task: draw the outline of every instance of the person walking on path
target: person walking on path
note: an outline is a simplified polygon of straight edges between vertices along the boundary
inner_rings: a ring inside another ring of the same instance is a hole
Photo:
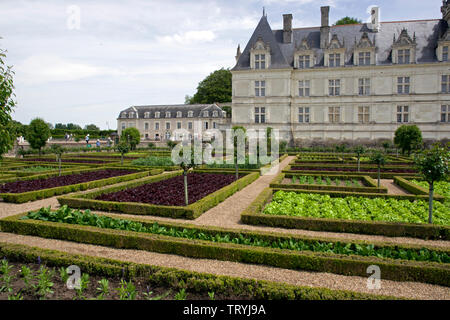
[[[88,133],[85,138],[87,146],[89,143],[89,138],[90,140],[89,135]]]
[[[101,140],[97,139],[96,144],[97,148],[97,152],[100,152],[100,141]]]

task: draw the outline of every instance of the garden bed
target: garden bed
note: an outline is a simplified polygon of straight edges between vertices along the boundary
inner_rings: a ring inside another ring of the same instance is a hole
[[[351,193],[323,191],[293,190],[284,190],[278,198],[281,204],[274,207],[268,207],[273,199],[273,194],[280,190],[267,188],[263,191],[241,215],[242,222],[248,224],[298,229],[380,235],[414,237],[428,239],[437,239],[450,240],[450,215],[444,204],[436,202],[435,207],[441,210],[437,220],[443,224],[426,224],[428,208],[425,195],[422,200],[413,202],[406,200],[400,200],[411,198],[406,196],[391,196],[383,194],[358,193]],[[420,216],[411,215],[408,210],[403,209],[401,205],[409,207],[417,206],[416,211],[420,210]],[[283,206],[283,198],[286,194],[291,197],[299,196],[299,200],[294,199]],[[391,214],[387,215],[386,204],[391,204]],[[368,202],[374,203],[371,208],[375,213],[368,212]],[[335,210],[334,202],[344,208],[341,210]],[[303,203],[296,209],[292,209],[296,202]],[[324,200],[326,205],[319,206],[320,200]],[[401,211],[396,212],[392,206]],[[337,197],[336,201],[331,197]],[[352,209],[348,209],[350,203]],[[415,224],[414,221],[421,221]]]
[[[378,247],[371,245],[355,247],[356,251],[361,249],[360,254],[352,254],[340,253],[352,248],[352,244],[320,243],[311,239],[306,243],[295,237],[285,237],[285,247],[281,235],[274,235],[246,232],[236,234],[236,230],[225,233],[212,235],[207,228],[176,230],[131,220],[115,220],[104,216],[101,222],[91,214],[78,213],[84,225],[78,224],[76,214],[68,212],[71,216],[69,220],[62,218],[61,222],[34,220],[30,214],[29,219],[23,220],[24,214],[10,217],[0,220],[1,231],[11,232],[92,244],[103,245],[118,248],[136,249],[200,258],[259,264],[295,270],[305,270],[359,276],[366,276],[367,266],[375,264],[380,267],[384,279],[400,281],[415,281],[450,286],[450,270],[448,260],[448,250],[433,249],[424,256],[431,257],[441,256],[442,262],[408,260],[408,257],[423,256],[424,248],[410,246],[404,248],[394,245],[382,245]],[[375,251],[390,253],[401,250],[399,259],[381,258],[369,252]],[[330,253],[330,246],[339,246],[339,253]],[[314,246],[318,251],[303,249],[305,245]],[[203,237],[195,240],[194,234]],[[89,226],[92,221],[97,227]],[[115,225],[120,225],[120,230],[116,229]],[[152,230],[162,231],[158,233]]]
[[[106,160],[92,159],[87,159],[67,158],[61,158],[61,162],[64,163],[76,163],[97,164],[107,164],[112,163],[117,161]],[[30,159],[25,158],[20,161],[31,162],[53,163],[58,162],[55,158],[34,158]]]
[[[119,212],[132,214],[155,215],[176,218],[195,219],[204,212],[213,207],[258,178],[260,173],[242,173],[240,178],[236,180],[234,174],[226,174],[209,170],[207,174],[194,171],[195,176],[190,176],[188,182],[189,197],[192,201],[187,207],[184,203],[184,188],[182,170],[143,179],[137,182],[131,182],[121,186],[104,188],[98,191],[86,193],[82,195],[76,195],[57,198],[61,205],[69,205],[70,207]],[[196,182],[194,177],[202,177],[202,181]]]
[[[109,168],[105,167],[103,168],[79,170],[63,172],[61,176],[57,176],[57,174],[39,175],[22,178],[20,181],[10,182],[0,185],[0,197],[6,202],[22,203],[39,199],[47,198],[56,195],[94,188],[148,176],[150,171],[122,168]],[[149,174],[158,174],[162,170],[154,169]]]

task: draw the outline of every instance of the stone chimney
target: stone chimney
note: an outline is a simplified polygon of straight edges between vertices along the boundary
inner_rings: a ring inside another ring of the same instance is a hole
[[[377,32],[380,30],[380,20],[379,7],[377,6],[373,6],[371,9],[371,25],[372,31]]]
[[[329,43],[330,37],[329,15],[330,8],[329,6],[325,6],[321,7],[321,18],[320,39],[320,47],[323,49],[327,47]]]
[[[447,21],[450,27],[450,1],[446,0],[443,0],[443,3],[441,7],[442,17],[443,20]]]
[[[292,32],[292,21],[293,17],[292,14],[283,14],[283,43],[292,43],[292,37],[293,39]]]

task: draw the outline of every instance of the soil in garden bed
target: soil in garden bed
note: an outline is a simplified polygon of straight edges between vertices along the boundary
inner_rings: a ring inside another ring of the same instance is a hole
[[[43,179],[37,179],[11,182],[0,185],[0,193],[20,193],[63,186],[103,179],[135,173],[137,171],[131,170],[107,169],[109,170],[104,170],[67,175],[60,176]]]
[[[303,167],[293,166],[292,165],[291,170],[313,171],[331,171],[354,172],[358,172],[357,168],[339,167]],[[397,168],[393,169],[385,168],[381,168],[381,172],[406,173],[416,173],[417,171],[413,169],[405,169]],[[360,171],[363,172],[377,172],[377,168],[361,168]]]
[[[111,163],[111,161],[94,160],[80,159],[72,159],[62,158],[61,161],[63,163],[85,163],[98,164]],[[22,161],[33,162],[57,162],[57,160],[53,158],[34,158],[32,159],[22,159]]]
[[[101,195],[96,198],[98,200],[122,202],[135,202],[159,205],[176,206],[185,206],[184,176],[180,175],[175,177],[156,182],[143,185],[138,187]],[[234,174],[189,173],[188,176],[188,193],[189,205],[220,189],[236,181]]]
[[[48,267],[34,263],[18,263],[9,261],[8,265],[13,267],[8,274],[13,278],[8,288],[12,288],[12,292],[4,288],[5,284],[0,273],[0,300],[8,300],[8,297],[17,296],[19,292],[23,300],[33,300],[44,299],[51,300],[98,299],[100,291],[96,289],[100,287],[99,280],[106,279],[109,283],[109,294],[104,296],[104,300],[120,300],[119,289],[121,286],[121,279],[118,277],[104,277],[96,275],[89,275],[89,282],[86,289],[79,294],[73,289],[68,289],[66,284],[61,277],[59,268]],[[135,300],[144,300],[148,299],[144,293],[151,293],[149,297],[152,298],[161,297],[161,300],[173,300],[179,291],[165,287],[152,285],[144,276],[131,279],[131,283],[135,286],[135,290],[130,292],[136,292]],[[52,273],[50,279],[53,284],[49,289],[53,292],[48,292],[44,296],[39,294],[37,286],[38,282],[38,276],[41,272],[40,265]],[[186,291],[186,299],[193,300],[210,300],[208,292],[195,293]],[[33,276],[28,288],[25,286],[24,279],[21,275],[21,270],[23,266],[30,268]],[[251,297],[226,296],[222,294],[214,294],[214,299],[220,300],[233,299],[251,299]],[[130,279],[123,279],[129,283]],[[83,269],[80,274],[83,275]]]

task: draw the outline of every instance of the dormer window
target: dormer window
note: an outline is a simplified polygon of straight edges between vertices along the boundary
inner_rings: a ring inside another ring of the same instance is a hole
[[[375,60],[376,50],[375,42],[370,39],[368,33],[364,32],[357,44],[355,40],[353,64],[356,65],[365,66],[375,64]]]
[[[394,39],[392,49],[392,62],[395,64],[406,64],[415,63],[416,59],[415,58],[416,40],[415,33],[412,39],[405,28],[403,29],[400,34],[399,38],[396,40],[394,34]]]
[[[330,42],[330,43],[325,51],[325,55],[324,59],[325,63],[325,66],[330,67],[340,67],[344,66],[345,50],[344,44],[340,42],[336,34],[334,34]]]
[[[160,112],[155,112],[155,118],[160,118]]]
[[[267,67],[265,67],[266,65],[265,54],[256,54],[255,57],[255,69],[264,69]]]
[[[180,118],[182,117],[182,112],[181,111],[177,111],[177,117]]]
[[[339,67],[340,65],[341,57],[339,53],[335,53],[337,54],[329,54],[329,67]]]
[[[170,118],[171,116],[171,112],[166,112],[165,115],[166,118]]]
[[[129,114],[129,118],[134,118],[134,112],[130,111]]]
[[[303,69],[310,68],[310,56],[308,55],[302,55],[300,56],[299,57],[299,69]]]
[[[250,64],[252,69],[267,69],[270,65],[270,46],[264,42],[262,38],[260,36],[258,39],[250,50]]]
[[[448,60],[448,55],[449,47],[447,46],[443,46],[442,49],[442,61],[447,62]]]
[[[358,66],[359,65],[370,65],[370,61],[371,53],[369,52],[359,52]]]
[[[188,117],[193,117],[193,111],[188,111]]]
[[[218,111],[213,111],[213,117],[218,117]]]
[[[209,112],[207,111],[203,111],[203,117],[209,117]]]
[[[144,118],[150,118],[150,112],[145,112],[144,114]]]
[[[120,117],[123,118],[127,118],[127,113],[126,112],[122,112]]]
[[[297,48],[296,46],[296,50],[294,54],[294,67],[300,69],[304,69],[311,68],[314,64],[314,51],[310,49],[310,47],[306,39],[303,39],[301,43]]]

